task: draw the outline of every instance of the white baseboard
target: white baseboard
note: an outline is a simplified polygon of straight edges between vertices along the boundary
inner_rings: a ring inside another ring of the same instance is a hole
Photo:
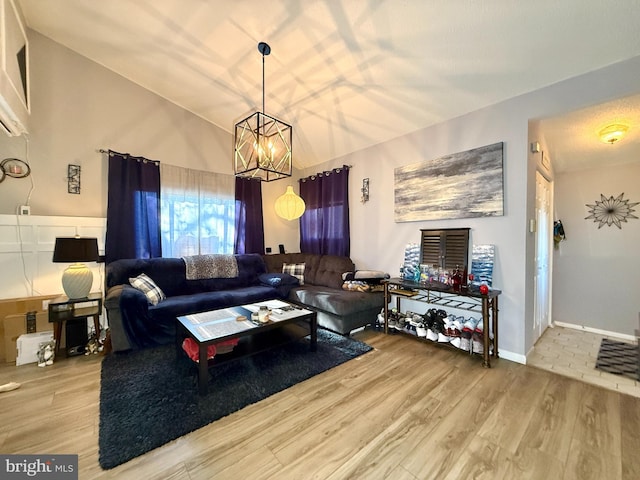
[[[526,364],[526,356],[503,350],[499,350],[499,358],[500,358],[518,363],[522,364]]]
[[[613,332],[600,329],[567,323],[561,322],[554,322],[555,326],[566,328],[583,331],[614,338],[635,342],[637,338],[633,335],[624,334],[617,332]]]

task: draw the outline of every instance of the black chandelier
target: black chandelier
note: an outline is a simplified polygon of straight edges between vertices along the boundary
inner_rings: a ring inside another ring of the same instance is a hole
[[[234,144],[234,170],[236,176],[259,179],[267,182],[292,176],[292,126],[274,117],[264,113],[265,107],[265,57],[271,53],[271,47],[262,41],[258,45],[258,50],[262,55],[262,73],[263,77],[262,102],[262,111],[255,112],[235,125]]]

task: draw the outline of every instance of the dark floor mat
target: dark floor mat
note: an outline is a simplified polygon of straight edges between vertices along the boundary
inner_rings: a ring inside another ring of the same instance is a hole
[[[609,373],[626,376],[635,380],[639,380],[638,373],[638,347],[637,345],[604,338],[602,340],[596,363],[596,368]]]

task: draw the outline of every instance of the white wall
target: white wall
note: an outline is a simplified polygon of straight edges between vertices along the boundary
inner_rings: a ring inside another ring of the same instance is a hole
[[[559,174],[555,183],[556,217],[562,220],[567,238],[554,253],[554,282],[553,316],[556,321],[633,336],[638,326],[638,313],[640,309],[640,220],[629,218],[620,230],[614,225],[600,227],[591,219],[584,219],[590,215],[588,205],[600,200],[600,195],[616,197],[622,193],[630,203],[640,202],[640,164],[634,164]],[[634,215],[640,218],[640,204],[635,209]]]
[[[60,215],[106,217],[107,181],[107,158],[96,150],[103,148],[159,160],[166,163],[203,170],[232,174],[232,138],[230,134],[139,86],[29,29],[31,61],[31,83],[32,105],[29,137],[29,162],[32,168],[31,178],[7,179],[0,186],[0,214],[14,214],[17,206],[26,203],[33,183],[30,203],[33,215]],[[26,137],[11,138],[0,135],[0,150],[4,158],[9,156],[26,159]],[[67,194],[67,164],[81,164],[81,195]]]
[[[32,216],[0,215],[0,269],[3,273],[0,277],[0,299],[63,294],[61,279],[64,271],[68,264],[52,263],[52,258],[56,237],[72,237],[76,235],[97,238],[99,251],[103,255],[106,224],[105,219],[90,217]],[[92,292],[102,291],[104,282],[102,264],[91,263],[87,264],[94,274]]]

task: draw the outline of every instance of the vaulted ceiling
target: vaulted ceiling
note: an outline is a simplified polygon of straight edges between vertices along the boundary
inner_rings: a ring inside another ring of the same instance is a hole
[[[262,106],[262,58],[256,47],[261,40],[269,43],[273,51],[265,60],[265,112],[294,125],[294,166],[305,168],[598,68],[640,55],[640,9],[636,0],[487,0],[269,0],[54,0],[18,0],[29,27],[230,132],[236,122]],[[559,139],[549,138],[563,150]]]

